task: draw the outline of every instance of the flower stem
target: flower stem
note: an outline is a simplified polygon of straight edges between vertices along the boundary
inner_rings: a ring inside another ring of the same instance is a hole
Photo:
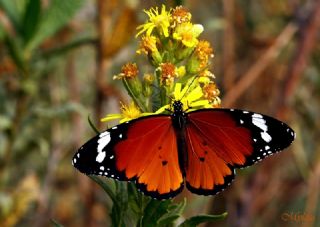
[[[141,99],[138,98],[140,97],[136,97],[136,96],[131,88],[131,87],[126,79],[123,79],[123,83],[125,87],[128,92],[128,93],[134,102],[140,109],[143,112],[147,112],[147,108],[146,106]]]

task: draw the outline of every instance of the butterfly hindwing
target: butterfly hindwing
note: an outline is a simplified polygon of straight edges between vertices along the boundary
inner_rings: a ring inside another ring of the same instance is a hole
[[[170,115],[158,115],[152,116],[144,117],[118,125],[98,135],[86,143],[78,152],[74,157],[73,162],[74,166],[84,173],[108,176],[120,180],[128,180],[135,181],[138,188],[147,195],[160,199],[172,197],[180,192],[183,188],[183,178],[178,162],[177,142],[173,127],[172,127]]]
[[[188,161],[186,167],[186,183],[188,189],[192,192],[197,194],[206,195],[213,195],[219,192],[231,184],[231,183],[234,178],[234,171],[233,167],[228,164],[223,158],[219,156],[212,145],[208,141],[205,135],[193,124],[187,124],[186,131],[186,137]]]

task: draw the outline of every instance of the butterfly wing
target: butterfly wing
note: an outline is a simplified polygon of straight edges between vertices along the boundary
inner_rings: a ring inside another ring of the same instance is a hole
[[[178,155],[176,138],[174,130],[172,126],[170,115],[157,115],[144,117],[118,125],[96,136],[83,145],[75,155],[73,159],[73,165],[85,174],[92,174],[106,176],[120,180],[135,181],[139,190],[152,197],[160,199],[173,197],[183,189],[183,179],[178,160]]]
[[[188,164],[186,170],[186,176],[187,188],[191,191],[198,194],[215,194],[222,190],[230,184],[234,177],[234,168],[240,168],[249,166],[289,146],[295,137],[294,131],[284,123],[268,116],[247,111],[228,109],[205,109],[192,112],[188,114],[188,120],[186,128],[186,138],[188,149]]]

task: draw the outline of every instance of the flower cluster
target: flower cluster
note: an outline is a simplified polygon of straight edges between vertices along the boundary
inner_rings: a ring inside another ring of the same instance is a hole
[[[208,41],[199,39],[200,34],[205,30],[201,24],[193,24],[191,20],[192,16],[188,10],[181,6],[168,10],[163,4],[160,10],[157,6],[148,10],[144,10],[148,18],[145,23],[137,27],[137,32],[136,37],[140,39],[139,49],[135,52],[139,55],[146,56],[151,66],[148,71],[141,74],[137,64],[133,63],[127,63],[122,68],[121,73],[113,77],[122,81],[133,102],[128,106],[121,104],[121,114],[111,114],[106,116],[102,121],[107,121],[120,118],[120,122],[151,114],[164,112],[171,108],[171,104],[172,100],[181,100],[186,111],[190,111],[201,108],[214,108],[220,106],[219,91],[214,81],[214,75],[209,69],[210,63],[210,59],[213,58],[213,49]]]

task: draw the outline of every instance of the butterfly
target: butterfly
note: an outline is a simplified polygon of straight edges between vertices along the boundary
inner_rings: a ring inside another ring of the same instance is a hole
[[[202,195],[213,195],[225,189],[233,180],[235,176],[235,169],[249,166],[289,146],[295,138],[295,132],[286,124],[271,117],[257,113],[243,110],[218,108],[206,109],[201,109],[189,112],[184,111],[182,101],[174,101],[172,105],[173,111],[169,114],[160,114],[141,117],[115,126],[95,136],[82,146],[73,157],[72,163],[79,171],[88,175],[99,175],[116,179],[122,181],[134,181],[139,191],[156,199],[165,199],[174,197],[182,191],[185,185],[190,192]]]

